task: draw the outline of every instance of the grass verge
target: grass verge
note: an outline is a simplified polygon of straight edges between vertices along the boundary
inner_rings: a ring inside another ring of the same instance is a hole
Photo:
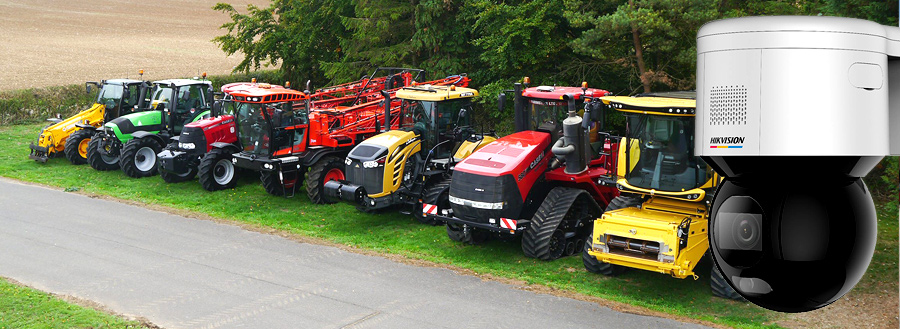
[[[27,287],[16,284],[0,278],[0,328],[112,328],[147,328],[139,322],[126,320],[94,309],[70,303],[49,294]]]
[[[707,262],[698,265],[699,280],[679,280],[660,274],[636,270],[615,278],[599,276],[585,271],[578,256],[551,262],[538,261],[523,257],[519,241],[507,242],[493,241],[481,246],[467,246],[447,239],[443,226],[432,227],[419,224],[411,217],[392,212],[364,215],[348,204],[314,205],[303,195],[288,199],[271,196],[265,193],[256,176],[243,178],[236,189],[212,193],[204,191],[196,182],[167,184],[157,177],[134,179],[126,177],[121,171],[99,172],[87,166],[72,166],[64,158],[53,159],[42,165],[27,159],[29,142],[36,137],[40,124],[0,127],[0,141],[5,147],[0,150],[0,175],[58,187],[71,191],[81,191],[206,214],[219,218],[266,227],[372,251],[453,266],[496,277],[505,278],[637,306],[651,310],[735,327],[750,328],[776,327],[787,315],[762,309],[751,304],[741,303],[711,297],[707,275],[711,265]],[[883,294],[885,298],[897,298],[898,271],[896,203],[886,204],[879,201],[879,240],[872,263],[865,277],[853,293]]]

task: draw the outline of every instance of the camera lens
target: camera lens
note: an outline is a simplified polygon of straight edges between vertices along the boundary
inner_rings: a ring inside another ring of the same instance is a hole
[[[736,243],[741,249],[752,250],[756,244],[758,246],[760,227],[760,223],[753,215],[745,214],[739,214],[734,222],[736,227],[735,232]]]

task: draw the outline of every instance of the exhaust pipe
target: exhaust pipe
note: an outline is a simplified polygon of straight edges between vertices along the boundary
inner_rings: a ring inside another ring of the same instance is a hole
[[[390,131],[391,127],[391,100],[390,93],[386,91],[382,90],[381,93],[384,99],[384,126],[383,131],[385,132]]]

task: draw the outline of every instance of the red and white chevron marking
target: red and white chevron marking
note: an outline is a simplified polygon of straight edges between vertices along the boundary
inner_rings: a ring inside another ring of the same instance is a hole
[[[500,218],[500,224],[502,228],[504,228],[512,230],[516,230],[517,224],[517,220],[505,218]]]
[[[423,204],[423,214],[426,214],[437,215],[437,213],[438,207],[435,205],[424,203]]]

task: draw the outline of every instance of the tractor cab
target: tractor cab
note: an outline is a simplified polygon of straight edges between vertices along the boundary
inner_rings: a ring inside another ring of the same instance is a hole
[[[92,85],[100,88],[95,103],[105,106],[105,112],[104,119],[108,121],[118,117],[124,115],[145,109],[146,93],[146,89],[147,85],[144,81],[128,79],[114,79],[110,80],[104,80],[99,83],[95,82],[86,82],[86,88],[89,93]]]
[[[628,147],[622,147],[620,151],[623,161],[619,169],[620,185],[635,190],[652,190],[663,193],[680,193],[702,188],[712,178],[713,172],[709,166],[698,157],[693,155],[694,135],[694,99],[651,96],[626,98],[616,97],[603,98],[604,102],[610,102],[611,107],[623,113],[626,118],[626,138]]]
[[[237,121],[237,134],[242,148],[240,154],[241,158],[272,158],[276,156],[300,152],[305,147],[306,137],[306,132],[309,122],[307,95],[301,92],[279,86],[262,83],[242,84],[223,87],[226,97],[224,107],[226,111],[234,113]]]
[[[150,100],[152,109],[162,111],[163,115],[162,122],[174,135],[179,135],[184,125],[197,119],[200,114],[210,110],[213,99],[212,94],[212,82],[205,80],[179,79],[154,81]]]
[[[431,158],[448,160],[451,154],[459,145],[456,141],[461,134],[467,136],[474,132],[471,128],[472,98],[478,95],[477,90],[452,86],[431,86],[407,87],[399,90],[395,96],[401,100],[400,119],[400,130],[413,132],[421,141],[422,148],[426,150],[435,150]]]

